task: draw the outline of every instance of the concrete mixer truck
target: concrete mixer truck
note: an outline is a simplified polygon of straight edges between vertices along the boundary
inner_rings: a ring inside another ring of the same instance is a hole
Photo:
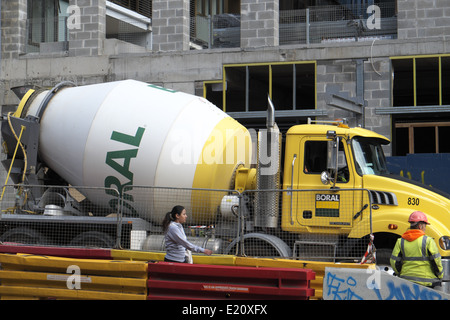
[[[2,116],[2,133],[5,157],[2,162],[14,186],[4,186],[3,192],[14,189],[13,201],[3,206],[0,224],[0,241],[5,242],[29,242],[59,245],[86,245],[90,239],[98,246],[118,246],[143,250],[163,250],[164,246],[160,227],[164,214],[177,204],[184,205],[188,211],[190,240],[211,248],[214,252],[307,259],[360,257],[369,252],[374,239],[380,260],[389,256],[396,239],[408,228],[408,215],[416,210],[425,211],[431,224],[426,232],[436,240],[441,256],[450,257],[450,198],[438,191],[388,174],[382,146],[390,142],[387,138],[369,130],[349,127],[344,121],[321,123],[309,120],[307,124],[293,126],[282,136],[275,122],[273,104],[268,100],[267,128],[257,132],[246,128],[203,98],[132,80],[84,86],[64,82],[51,89],[29,88],[20,94],[21,101],[16,110]],[[136,237],[141,240],[136,248],[132,243]],[[56,227],[64,230],[57,238]]]

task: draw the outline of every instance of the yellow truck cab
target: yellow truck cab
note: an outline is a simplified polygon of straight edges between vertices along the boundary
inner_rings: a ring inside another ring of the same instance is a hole
[[[398,176],[391,175],[388,171],[382,147],[390,142],[387,138],[372,131],[361,128],[351,128],[340,122],[335,124],[314,124],[298,125],[289,129],[286,135],[285,156],[283,175],[283,195],[281,228],[285,231],[297,233],[301,235],[321,235],[326,238],[335,236],[344,237],[348,243],[347,250],[351,250],[351,243],[363,239],[367,242],[370,234],[374,235],[378,263],[386,264],[396,241],[409,227],[408,218],[413,211],[420,210],[427,214],[430,223],[426,234],[434,238],[443,258],[450,256],[450,198],[442,193]]]

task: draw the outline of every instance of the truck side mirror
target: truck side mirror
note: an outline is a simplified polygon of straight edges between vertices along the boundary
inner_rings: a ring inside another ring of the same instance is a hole
[[[336,138],[331,141],[328,141],[327,144],[327,169],[328,171],[333,170],[337,167],[337,151],[338,153],[337,146],[337,140]]]
[[[320,176],[321,182],[325,185],[329,184],[331,180],[330,176],[328,171],[323,171]]]
[[[339,139],[335,131],[327,131],[327,138],[333,139],[327,142],[327,171],[322,172],[321,177],[321,182],[326,185],[333,181],[332,189],[334,187],[337,180],[338,153]],[[331,175],[334,173],[334,176]]]

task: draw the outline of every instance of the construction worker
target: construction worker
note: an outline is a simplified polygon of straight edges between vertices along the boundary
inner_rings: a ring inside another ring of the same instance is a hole
[[[426,226],[430,224],[425,214],[420,211],[414,211],[410,216],[408,220],[410,224],[410,229],[405,232],[402,237],[398,239],[394,248],[390,259],[390,263],[396,274],[403,278],[425,286],[432,287],[440,284],[443,277],[443,267],[441,261],[441,257],[433,238],[426,236],[425,233]]]

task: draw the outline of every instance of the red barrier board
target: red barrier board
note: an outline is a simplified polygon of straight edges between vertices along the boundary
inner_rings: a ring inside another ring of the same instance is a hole
[[[209,265],[159,262],[155,263],[149,263],[148,300],[159,299],[190,299],[212,299],[216,300],[223,299],[269,299],[273,300],[280,299],[286,300],[290,299],[305,300],[314,295],[314,289],[310,287],[310,280],[315,280],[315,272],[309,269],[283,268],[272,268],[244,267]]]

